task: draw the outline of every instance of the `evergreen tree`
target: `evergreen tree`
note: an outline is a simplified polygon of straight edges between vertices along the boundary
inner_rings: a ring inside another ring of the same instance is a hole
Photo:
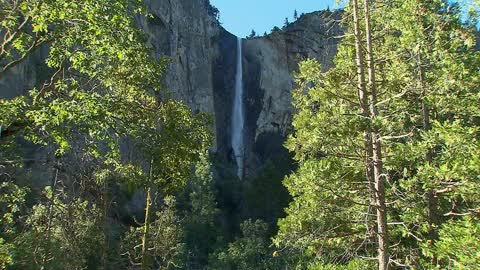
[[[317,207],[305,209],[305,214],[313,218],[304,218],[295,208],[287,210],[289,215],[285,220],[280,222],[280,233],[277,239],[291,246],[305,245],[315,255],[322,254],[323,260],[344,260],[357,257],[360,249],[364,256],[373,256],[372,246],[378,246],[379,267],[386,270],[387,258],[386,211],[383,184],[382,160],[379,131],[373,123],[378,122],[375,73],[371,43],[370,19],[368,15],[368,3],[363,4],[365,10],[361,16],[359,4],[354,0],[349,7],[353,15],[349,24],[349,30],[354,32],[353,39],[345,39],[340,46],[335,68],[323,75],[320,74],[320,67],[313,61],[307,61],[301,65],[298,77],[299,90],[294,93],[294,103],[300,110],[293,122],[297,128],[295,136],[289,138],[288,147],[294,152],[301,165],[299,171],[286,180],[286,184],[296,201],[291,207],[299,203]],[[301,228],[314,230],[319,233],[318,237],[331,240],[325,243],[316,239],[314,235],[303,236],[304,239],[297,239],[291,234]],[[356,82],[342,83],[340,78],[356,78]],[[290,218],[304,220],[297,225]],[[323,187],[317,193],[314,188],[308,185]],[[312,190],[305,194],[304,188]],[[310,90],[308,85],[314,85]],[[368,84],[366,77],[368,70]]]
[[[462,25],[460,21],[460,10],[457,5],[444,2],[407,1],[399,5],[390,21],[404,33],[399,40],[394,41],[399,48],[398,55],[402,55],[403,59],[410,59],[408,69],[411,76],[411,89],[416,89],[412,95],[421,101],[416,105],[412,102],[408,109],[410,113],[416,113],[418,119],[410,125],[409,129],[418,131],[408,136],[408,143],[396,143],[395,148],[403,158],[392,159],[392,163],[404,169],[396,187],[403,198],[397,202],[401,209],[408,203],[410,211],[399,212],[400,216],[395,218],[402,220],[405,225],[395,234],[400,235],[407,233],[415,236],[418,241],[408,248],[418,253],[405,255],[404,264],[420,264],[432,267],[443,267],[447,265],[434,251],[439,237],[439,227],[448,220],[461,222],[461,215],[474,215],[478,210],[478,200],[470,191],[480,188],[472,180],[475,176],[467,172],[471,169],[476,170],[475,156],[478,145],[472,134],[478,134],[478,124],[470,118],[478,113],[477,108],[468,105],[479,101],[474,96],[477,91],[479,53],[474,51],[475,37],[474,25]],[[452,254],[461,254],[461,249],[452,250]],[[468,186],[468,190],[460,188]],[[429,253],[428,257],[422,256]]]
[[[297,113],[294,119],[295,134],[289,138],[287,145],[301,165],[297,172],[287,178],[284,182],[295,200],[287,210],[288,216],[279,222],[280,231],[275,240],[284,249],[285,257],[299,249],[313,261],[345,263],[356,258],[379,256],[379,269],[387,269],[389,264],[412,267],[446,267],[445,252],[437,254],[441,240],[438,229],[448,219],[455,220],[464,215],[471,216],[474,223],[479,201],[471,191],[479,189],[474,175],[467,172],[478,171],[476,159],[477,151],[478,122],[472,121],[472,117],[478,114],[478,107],[467,105],[477,103],[478,53],[473,51],[474,27],[460,24],[457,6],[442,1],[433,3],[429,1],[394,1],[381,5],[367,2],[359,3],[352,1],[344,17],[348,34],[341,42],[335,61],[335,68],[321,75],[318,63],[309,59],[301,64],[297,80],[299,87],[293,94]],[[449,258],[466,256],[459,249],[452,250]],[[462,231],[462,220],[457,220],[458,231]],[[387,235],[387,215],[390,223]]]
[[[480,255],[478,254],[480,239],[480,222],[476,219],[468,216],[445,222],[438,231],[438,239],[435,243],[432,248],[427,251],[424,255],[435,257],[438,261],[437,267],[456,269],[475,269],[479,265]]]
[[[268,225],[260,220],[247,220],[241,224],[242,237],[238,238],[233,242],[229,244],[225,250],[221,250],[213,254],[209,265],[209,269],[237,269],[241,270],[258,269],[278,269],[282,264],[277,264],[273,257],[273,253],[268,243],[267,232]]]
[[[188,267],[197,269],[208,264],[208,256],[213,250],[218,241],[219,231],[217,222],[219,211],[217,207],[216,198],[214,190],[214,181],[210,163],[208,157],[208,153],[204,153],[201,157],[200,161],[196,163],[194,176],[190,182],[190,186],[188,190],[189,209],[185,214],[185,224],[186,243],[188,251],[187,258]]]
[[[210,3],[210,0],[205,0],[206,6],[207,6],[207,10],[208,14],[212,16],[218,21],[220,18],[220,11],[214,6]]]
[[[252,39],[256,37],[257,36],[255,31],[253,30],[255,29],[252,29],[251,33],[248,37],[247,35],[247,39]]]
[[[282,30],[278,27],[276,26],[272,28],[271,33],[274,33],[279,32]]]

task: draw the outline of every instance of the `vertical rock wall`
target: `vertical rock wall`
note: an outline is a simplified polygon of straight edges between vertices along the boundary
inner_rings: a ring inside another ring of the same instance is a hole
[[[304,59],[311,58],[319,60],[325,70],[333,66],[333,59],[337,51],[337,45],[343,32],[339,24],[343,12],[321,11],[303,15],[298,20],[282,30],[263,37],[245,40],[245,75],[247,95],[246,101],[247,121],[247,167],[251,167],[251,174],[267,159],[286,152],[282,146],[287,134],[291,132],[291,122],[293,113],[292,98],[291,92],[294,87],[294,73],[298,68],[298,63]]]
[[[157,56],[166,55],[171,58],[171,64],[165,78],[167,89],[171,91],[174,97],[187,103],[194,111],[211,113],[214,118],[216,137],[214,151],[225,160],[233,163],[231,143],[231,124],[234,94],[236,58],[236,37],[221,27],[218,21],[213,16],[209,15],[206,1],[178,0],[145,0],[155,18],[141,21],[140,25],[150,36],[149,41]],[[341,12],[322,11],[303,15],[298,20],[282,30],[263,37],[245,40],[244,45],[244,84],[245,90],[244,101],[246,117],[245,137],[246,175],[254,175],[256,170],[271,156],[286,152],[282,145],[286,136],[291,130],[291,122],[293,111],[291,103],[291,91],[294,87],[294,73],[297,69],[299,61],[309,58],[318,59],[326,69],[332,66],[337,44],[343,32],[338,22],[341,18]]]

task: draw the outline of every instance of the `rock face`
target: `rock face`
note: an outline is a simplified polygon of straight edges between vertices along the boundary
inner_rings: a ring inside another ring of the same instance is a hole
[[[168,55],[171,60],[170,68],[165,77],[166,87],[176,99],[183,100],[196,112],[206,112],[213,115],[216,139],[213,149],[222,159],[234,163],[231,144],[231,123],[233,107],[237,45],[236,37],[221,27],[215,16],[209,13],[208,0],[144,0],[155,17],[147,20],[143,19],[138,23],[149,36],[149,42],[157,56]],[[282,30],[263,37],[243,41],[244,94],[245,118],[245,173],[247,177],[255,174],[256,169],[272,156],[285,151],[282,146],[286,136],[290,131],[293,108],[291,104],[291,91],[294,86],[293,74],[301,60],[308,58],[317,58],[327,70],[331,65],[342,30],[337,23],[341,17],[341,12],[324,11],[306,14]]]
[[[170,68],[164,78],[166,89],[170,91],[173,97],[184,101],[196,112],[206,112],[213,115],[216,140],[212,150],[224,159],[233,163],[231,151],[231,121],[234,93],[237,43],[236,37],[221,27],[207,0],[144,0],[153,15],[152,19],[138,18],[137,23],[149,36],[148,42],[157,57],[168,56],[171,60]],[[336,47],[341,30],[337,23],[342,13],[325,11],[303,15],[294,23],[283,29],[266,36],[243,41],[243,55],[245,126],[245,156],[246,176],[252,175],[267,159],[281,151],[285,151],[282,147],[285,137],[290,131],[293,109],[291,105],[291,91],[294,86],[293,74],[299,61],[306,58],[316,58],[327,68],[331,66]],[[8,78],[0,78],[0,97],[9,98],[25,92],[42,81],[43,65],[40,64],[48,51],[43,51],[19,67],[14,69]]]
[[[15,67],[10,70],[8,75],[3,78],[0,77],[0,98],[12,98],[21,95],[27,94],[28,90],[40,85],[47,79],[45,75],[49,73],[48,68],[44,63],[44,59],[48,56],[48,48],[43,47],[34,53],[34,55],[24,62]]]
[[[309,58],[315,58],[321,63],[324,69],[330,69],[342,31],[338,23],[341,18],[342,12],[321,11],[303,15],[299,19],[282,30],[274,32],[267,36],[244,41],[246,69],[245,76],[247,92],[246,106],[247,116],[247,151],[249,167],[254,171],[263,161],[285,150],[281,147],[286,135],[291,132],[291,123],[293,112],[291,91],[294,87],[294,74],[300,61]]]
[[[140,20],[139,25],[149,36],[149,42],[157,56],[169,56],[171,63],[165,78],[166,89],[171,91],[173,97],[184,101],[196,112],[205,112],[215,115],[214,92],[214,70],[215,62],[221,54],[218,40],[222,34],[222,29],[214,16],[208,12],[208,1],[174,0],[144,0],[154,18]]]

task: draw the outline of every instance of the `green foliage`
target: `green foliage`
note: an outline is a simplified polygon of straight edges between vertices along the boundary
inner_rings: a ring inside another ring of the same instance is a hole
[[[9,14],[2,23],[5,30],[11,32],[10,37],[15,41],[26,40],[28,44],[21,43],[11,47],[8,42],[2,49],[1,54],[3,66],[2,75],[9,75],[5,69],[10,65],[17,66],[17,57],[24,58],[33,54],[32,50],[44,42],[48,42],[50,51],[46,62],[55,72],[41,89],[34,89],[26,96],[20,96],[12,100],[1,100],[0,123],[4,130],[14,130],[13,134],[40,144],[55,144],[57,148],[56,155],[64,155],[81,133],[86,137],[88,150],[95,156],[100,156],[100,140],[109,147],[110,153],[104,155],[105,159],[115,158],[117,137],[125,135],[140,123],[134,120],[140,118],[139,112],[145,112],[151,108],[156,99],[149,90],[158,91],[161,86],[157,76],[166,69],[166,60],[154,60],[145,45],[143,35],[134,24],[133,13],[145,14],[141,1],[121,0],[107,2],[93,0],[80,3],[71,0],[59,1],[43,1],[24,0],[22,1],[7,1],[4,11]],[[12,134],[2,133],[2,141],[12,142]],[[22,31],[21,27],[31,27],[33,31]]]
[[[0,238],[0,268],[2,269],[6,269],[6,267],[12,264],[13,264],[13,262],[12,257],[10,253],[11,245],[7,244],[6,244],[4,239]]]
[[[283,177],[291,171],[291,161],[287,158],[283,159],[279,158],[277,159],[267,161],[264,166],[260,168],[257,176],[245,182],[242,196],[244,201],[242,211],[244,219],[261,219],[269,224],[269,232],[275,231],[278,218],[285,216],[284,208],[287,206],[291,198],[286,189],[282,184]]]
[[[212,168],[215,173],[216,200],[219,211],[219,218],[218,216],[221,231],[220,235],[221,241],[225,241],[229,242],[234,240],[234,238],[239,232],[239,224],[243,221],[241,215],[243,184],[242,182],[238,181],[238,177],[236,174],[236,170],[226,158],[215,154],[212,161]]]
[[[361,181],[362,174],[345,172],[340,168],[352,169],[351,165],[343,163],[341,159],[322,159],[322,160],[305,162],[296,173],[286,178],[285,184],[295,199],[287,209],[287,217],[279,221],[280,230],[275,240],[276,245],[305,250],[307,255],[321,257],[325,259],[335,260],[339,257],[347,258],[353,257],[356,251],[365,244],[364,235],[369,230],[364,221],[368,212],[368,204],[364,198],[369,198],[364,189],[355,190],[355,181]],[[334,170],[339,171],[333,174]]]
[[[288,19],[288,17],[286,17],[284,23],[284,25],[282,29],[286,29],[286,26],[287,28],[290,24],[290,23]]]
[[[323,258],[327,261],[347,260],[360,251],[366,252],[365,256],[371,255],[366,249],[371,233],[368,226],[369,200],[368,189],[365,183],[365,172],[361,155],[363,150],[362,139],[362,127],[366,123],[359,113],[359,108],[353,106],[349,100],[354,100],[356,94],[349,84],[343,84],[338,80],[350,67],[350,51],[348,47],[340,47],[337,59],[337,68],[333,69],[325,74],[320,73],[320,65],[312,59],[301,63],[297,79],[299,88],[293,92],[294,104],[298,111],[293,120],[295,134],[289,138],[286,144],[289,150],[293,151],[300,166],[297,171],[283,181],[294,200],[286,210],[288,217],[279,221],[280,230],[275,240],[276,245],[301,250],[310,256]]]
[[[150,118],[144,116],[145,123],[133,133],[133,139],[141,152],[141,158],[130,163],[128,170],[133,170],[133,176],[132,180],[137,182],[144,187],[147,193],[144,225],[142,237],[142,269],[147,269],[147,258],[157,258],[156,254],[150,254],[148,250],[151,239],[150,227],[151,196],[157,197],[157,190],[164,194],[170,194],[183,188],[189,178],[191,167],[210,146],[211,134],[208,128],[208,119],[203,114],[193,115],[187,106],[172,100],[160,104],[151,113]],[[141,169],[145,159],[151,161],[148,174]],[[173,259],[167,261],[157,263],[159,264],[176,265]],[[153,223],[160,222],[158,215]],[[140,169],[135,171],[135,167]]]
[[[317,264],[311,265],[307,268],[310,270],[368,270],[376,268],[376,264],[377,263],[373,262],[364,261],[356,259],[349,262],[348,265],[324,264]]]
[[[287,148],[294,153],[300,169],[283,180],[294,200],[287,209],[287,217],[279,221],[280,230],[274,241],[281,248],[285,248],[295,254],[305,254],[313,261],[346,265],[354,258],[376,256],[374,221],[366,179],[364,133],[364,130],[377,129],[381,137],[387,192],[388,214],[390,243],[395,243],[390,250],[392,263],[420,268],[442,258],[441,250],[435,248],[441,225],[449,219],[457,220],[458,216],[478,214],[480,201],[478,175],[480,168],[478,146],[479,126],[478,91],[480,55],[472,46],[476,34],[472,25],[462,24],[458,7],[445,1],[391,1],[382,5],[372,2],[373,49],[376,60],[376,81],[380,99],[376,105],[380,115],[374,119],[364,119],[357,95],[355,51],[349,6],[343,19],[347,34],[338,47],[334,68],[322,74],[320,65],[313,59],[301,62],[296,79],[298,87],[293,93],[293,104],[297,110],[293,120],[295,132],[286,143]],[[429,253],[421,253],[428,246]]]
[[[184,233],[180,219],[175,208],[175,197],[166,197],[164,200],[165,205],[155,214],[155,218],[151,224],[151,228],[148,237],[149,241],[147,250],[150,261],[150,267],[155,267],[151,269],[175,269],[182,268],[185,262],[183,259],[185,255]],[[126,261],[125,266],[129,269],[137,269],[136,266],[141,264],[142,258],[142,246],[141,242],[143,234],[143,227],[132,228],[127,232],[122,241],[121,254],[125,257]]]
[[[14,239],[15,249],[13,252],[15,264],[11,269],[39,269],[43,267],[50,269],[85,269],[98,262],[99,258],[99,243],[102,243],[104,235],[101,229],[101,213],[98,208],[87,201],[76,199],[67,202],[61,201],[58,194],[54,194],[50,188],[47,188],[45,192],[48,201],[34,206],[25,223],[25,230]]]
[[[4,269],[8,266],[13,264],[13,253],[15,246],[11,241],[15,236],[18,231],[15,225],[17,223],[19,215],[21,214],[21,210],[24,206],[25,202],[25,197],[29,189],[20,187],[10,182],[0,182],[0,269]]]
[[[413,1],[403,2],[393,8],[389,22],[403,33],[398,39],[393,38],[389,41],[396,46],[397,53],[409,65],[405,66],[410,74],[414,74],[405,87],[423,88],[423,93],[418,89],[412,93],[422,99],[423,106],[427,110],[430,122],[425,125],[419,117],[420,108],[406,96],[402,99],[409,102],[404,111],[413,116],[410,121],[405,124],[403,133],[414,130],[405,141],[391,141],[391,154],[386,163],[390,170],[396,170],[392,191],[398,196],[393,207],[399,210],[392,211],[392,218],[404,222],[403,226],[394,227],[392,231],[393,241],[400,241],[404,244],[396,249],[400,261],[409,265],[428,264],[436,265],[439,256],[433,247],[439,236],[441,224],[447,221],[446,217],[456,219],[459,213],[464,214],[479,208],[478,186],[478,172],[480,164],[478,160],[478,146],[479,123],[475,119],[479,112],[477,105],[479,101],[478,91],[480,54],[472,48],[476,34],[472,25],[464,25],[459,21],[460,11],[457,5],[443,2]],[[423,84],[419,85],[415,76],[421,63],[423,71]],[[421,62],[406,60],[412,55],[421,56]],[[431,251],[423,256],[421,250],[426,247]],[[455,250],[452,245],[451,251]]]
[[[200,161],[195,164],[195,174],[186,190],[188,194],[189,208],[185,213],[185,220],[184,224],[185,232],[185,236],[188,252],[187,257],[188,267],[196,269],[208,263],[208,256],[214,249],[218,239],[217,238],[220,233],[217,222],[219,211],[215,200],[216,198],[214,191],[213,175],[211,171],[210,161],[208,159],[208,153],[204,153],[201,157]]]
[[[211,171],[211,167],[210,162],[208,158],[208,154],[206,153],[201,156],[200,161],[196,163],[195,170],[195,175],[192,181],[192,190],[190,194],[191,205],[192,209],[192,214],[203,220],[207,221],[209,223],[213,222],[218,211],[216,208],[215,195],[213,189],[213,175]]]
[[[0,269],[97,269],[100,264],[108,266],[105,250],[116,245],[106,240],[116,221],[109,207],[117,202],[108,187],[109,180],[126,182],[131,192],[139,188],[152,189],[154,214],[146,238],[149,268],[201,268],[208,263],[209,269],[373,269],[377,264],[357,258],[374,257],[376,253],[374,209],[366,178],[364,132],[370,130],[378,131],[381,136],[387,193],[391,262],[413,268],[474,269],[479,262],[480,161],[479,82],[480,53],[474,50],[477,34],[474,28],[477,18],[471,18],[462,24],[458,5],[442,1],[403,0],[371,3],[375,63],[379,95],[378,118],[365,117],[358,101],[357,76],[349,6],[345,11],[344,24],[347,34],[339,45],[334,68],[324,73],[316,60],[301,62],[296,78],[298,88],[293,92],[295,133],[290,136],[285,146],[294,153],[298,169],[282,181],[294,199],[285,211],[287,216],[280,220],[275,250],[268,239],[273,229],[268,226],[285,213],[280,209],[289,198],[277,183],[289,166],[267,164],[258,177],[245,184],[237,182],[235,175],[216,184],[221,194],[215,195],[212,173],[206,152],[212,139],[209,127],[212,121],[205,114],[193,114],[186,105],[172,99],[162,90],[161,77],[168,64],[166,59],[153,59],[144,35],[135,24],[134,17],[149,16],[140,0],[84,0],[9,0],[1,2],[0,79],[41,48],[49,47],[47,80],[37,88],[10,100],[0,99]],[[22,167],[23,154],[17,144],[25,140],[53,151],[57,160],[67,163],[72,157],[81,160],[79,174],[66,168],[74,183],[66,183],[62,191],[47,189],[46,198],[29,210],[26,206],[27,189],[14,184],[19,180],[9,172]],[[134,226],[122,237],[121,250],[123,267],[134,269],[141,265],[143,228]],[[174,199],[165,195],[179,192],[186,186],[187,202],[180,213]],[[248,220],[240,225],[242,235],[222,249],[222,238],[234,238],[240,216],[268,221]],[[218,19],[218,10],[205,0],[208,14]],[[132,145],[135,150],[125,153],[120,150],[123,143]],[[217,171],[222,176],[229,174],[229,168],[218,166]],[[95,204],[97,194],[102,194],[102,211]],[[164,204],[155,212],[157,197],[164,197]],[[93,172],[97,172],[96,181],[85,181]],[[195,164],[195,176],[191,178],[191,168]],[[277,27],[271,32],[283,31]]]
[[[221,19],[220,18],[220,11],[214,6],[210,3],[210,0],[205,0],[205,3],[207,7],[207,13],[211,16],[212,16],[217,20]]]
[[[136,158],[131,159],[128,164],[122,164],[116,159],[114,164],[125,177],[128,182],[137,187],[147,187],[150,182],[155,185],[160,192],[168,194],[181,190],[185,185],[191,174],[191,166],[200,159],[200,157],[210,145],[212,137],[209,127],[211,122],[210,118],[205,114],[193,114],[185,104],[171,99],[162,103],[152,102],[150,107],[145,109],[139,108],[129,123],[134,124],[128,132],[129,138],[138,151]],[[147,170],[141,169],[145,167],[145,160],[152,160],[152,180]],[[132,108],[123,108],[131,113]]]
[[[282,29],[278,28],[280,27],[274,26],[271,31],[271,33],[277,33],[282,31]]]
[[[210,260],[209,269],[223,269],[227,270],[232,269],[240,270],[261,269],[275,269],[275,262],[273,256],[273,251],[269,246],[269,242],[267,236],[268,225],[264,222],[260,220],[253,221],[251,220],[247,220],[241,224],[242,237],[229,244],[227,249],[218,251],[212,255]]]
[[[439,239],[433,247],[424,244],[424,251],[426,256],[430,256],[434,254],[438,257],[438,265],[434,265],[434,267],[439,267],[443,269],[475,269],[480,264],[480,222],[476,218],[467,217],[460,220],[450,221],[442,225],[439,231]]]
[[[135,17],[149,16],[141,0],[118,0],[105,2],[97,0],[81,1],[23,0],[5,2],[1,12],[3,44],[0,54],[0,76],[8,75],[9,70],[34,53],[36,49],[49,45],[49,53],[46,63],[52,70],[51,78],[40,88],[30,90],[28,95],[20,96],[10,100],[0,100],[1,149],[15,148],[19,138],[53,149],[58,159],[69,155],[80,156],[81,165],[94,165],[95,170],[106,170],[117,179],[125,180],[134,188],[153,186],[162,193],[167,194],[183,188],[190,174],[191,166],[209,146],[211,141],[210,120],[205,114],[193,114],[187,106],[169,98],[167,93],[162,93],[161,77],[167,66],[166,58],[154,59],[146,44],[146,38],[135,23]],[[48,263],[60,265],[64,262],[57,255],[64,251],[63,243],[45,241],[44,253],[27,254],[33,250],[27,249],[21,257],[42,256],[53,256]],[[133,144],[136,150],[125,159],[126,154],[120,152],[120,144],[126,141]],[[33,228],[30,234],[21,237],[28,243],[38,238]],[[43,208],[37,206],[33,214],[40,215]],[[146,169],[146,161],[151,161],[150,172]],[[105,201],[105,209],[103,215],[108,215],[108,206]],[[27,227],[39,220],[33,218]],[[58,241],[52,234],[52,241]],[[60,250],[50,249],[52,245]],[[69,194],[66,198],[76,197]],[[71,269],[81,266],[73,265]],[[79,260],[79,265],[85,260]]]
[[[2,229],[0,235],[2,236],[8,235],[14,233],[14,228],[13,226],[20,211],[22,207],[25,203],[25,197],[27,193],[28,189],[20,187],[10,182],[0,182],[0,215],[1,213],[0,225]]]

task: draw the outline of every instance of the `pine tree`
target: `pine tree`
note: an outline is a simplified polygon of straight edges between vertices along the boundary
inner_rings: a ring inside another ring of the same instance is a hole
[[[256,37],[257,36],[255,31],[253,28],[249,36],[247,36],[247,39],[252,39]]]
[[[282,30],[278,27],[276,26],[272,28],[271,33],[274,33],[279,32]]]
[[[417,251],[418,255],[409,255],[403,263],[430,265],[434,267],[447,265],[435,251],[437,241],[443,242],[439,237],[441,225],[449,219],[463,225],[462,215],[474,215],[479,203],[478,198],[459,186],[468,186],[469,191],[479,189],[471,180],[475,177],[467,173],[475,161],[477,142],[469,134],[478,134],[478,124],[471,121],[471,117],[478,113],[477,109],[466,105],[476,101],[473,97],[477,87],[474,82],[478,80],[478,68],[479,54],[474,49],[475,31],[473,25],[462,25],[459,20],[460,12],[458,6],[443,1],[436,3],[425,1],[407,1],[391,10],[398,15],[391,22],[405,34],[394,43],[399,47],[398,55],[409,62],[408,71],[411,75],[410,84],[415,91],[411,94],[421,101],[416,106],[412,101],[408,112],[417,114],[417,119],[409,129],[419,131],[410,135],[407,143],[397,143],[396,148],[403,160],[393,159],[395,164],[405,168],[397,187],[403,196],[401,201],[409,205],[410,211],[406,211],[399,217],[405,225],[402,231],[407,231],[423,241],[408,248]],[[451,255],[462,253],[461,249],[451,249]],[[428,254],[428,258],[422,254]]]
[[[218,219],[219,211],[217,207],[216,198],[214,190],[214,180],[208,153],[204,153],[201,157],[200,161],[196,163],[194,175],[189,183],[189,188],[187,188],[189,209],[185,214],[185,222],[184,222],[186,238],[186,243],[188,251],[188,262],[189,268],[197,268],[201,265],[206,265],[208,262],[208,257],[217,243],[219,232],[218,225],[215,221]]]
[[[361,3],[352,0],[344,16],[347,32],[339,47],[334,68],[322,74],[319,64],[311,60],[300,63],[300,71],[296,77],[299,88],[293,92],[294,104],[298,111],[294,118],[295,134],[288,139],[287,146],[293,152],[300,165],[298,170],[283,181],[295,199],[287,210],[287,217],[279,222],[280,230],[275,242],[288,254],[307,254],[311,261],[345,263],[360,258],[378,256],[378,269],[388,269],[391,264],[410,267],[447,267],[452,258],[463,258],[462,249],[445,249],[447,242],[458,246],[445,231],[450,228],[467,241],[474,241],[464,234],[466,228],[476,228],[460,217],[469,215],[475,225],[479,199],[474,193],[480,186],[472,180],[478,164],[478,123],[473,120],[478,113],[478,106],[470,106],[478,101],[478,57],[472,46],[475,35],[473,26],[461,25],[459,12],[455,5],[445,2],[415,1],[389,2],[382,6],[368,0]],[[457,265],[469,265],[469,261],[465,260]],[[448,218],[454,222],[442,225]],[[387,231],[387,215],[390,223]]]
[[[373,126],[371,132],[371,138],[373,156],[371,161],[373,168],[373,179],[375,190],[374,188],[373,196],[375,199],[375,203],[377,222],[378,248],[378,252],[379,270],[387,270],[389,265],[387,221],[387,213],[385,193],[385,177],[383,167],[382,143],[379,128]],[[374,122],[380,117],[378,109],[377,84],[375,77],[375,61],[372,40],[372,31],[369,2],[368,0],[364,0],[365,31],[366,35],[366,46],[368,77],[368,91],[370,95],[369,99],[370,115],[371,121]],[[354,0],[353,8],[356,9],[356,4]],[[357,51],[361,51],[361,47],[357,47]],[[361,44],[361,39],[356,41]],[[360,24],[357,20],[356,25]]]
[[[285,265],[277,265],[272,255],[272,252],[268,242],[267,231],[268,225],[259,219],[254,221],[249,219],[240,224],[242,234],[243,235],[228,245],[228,247],[214,253],[210,260],[209,269],[221,270],[222,269],[237,269],[241,270],[258,269],[280,269]]]

